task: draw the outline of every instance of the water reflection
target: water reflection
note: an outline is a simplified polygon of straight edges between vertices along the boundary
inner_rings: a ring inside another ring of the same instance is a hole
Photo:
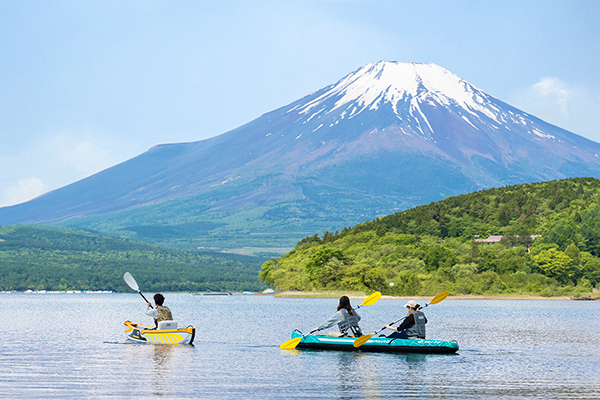
[[[363,387],[362,383],[363,379],[368,379],[368,377],[363,377],[361,373],[360,362],[361,353],[349,352],[339,352],[336,354],[337,360],[337,368],[334,369],[337,380],[335,388],[341,399],[348,399],[354,397],[357,388]]]
[[[171,385],[170,380],[176,378],[173,369],[173,365],[176,364],[173,359],[174,357],[174,348],[181,345],[162,345],[158,344],[156,345],[152,345],[154,349],[153,359],[154,363],[153,368],[153,375],[152,379],[153,383],[153,395],[164,395],[168,394],[167,390]]]
[[[411,353],[406,354],[402,354],[402,358],[404,362],[407,366],[409,370],[416,370],[421,371],[426,360],[428,356],[427,354]]]
[[[448,388],[453,386],[452,380],[440,365],[453,359],[454,355],[404,354],[330,352],[329,356],[336,360],[329,365],[335,378],[334,387],[336,391],[336,396],[342,399],[359,398],[379,398],[393,396],[444,398],[449,395]]]

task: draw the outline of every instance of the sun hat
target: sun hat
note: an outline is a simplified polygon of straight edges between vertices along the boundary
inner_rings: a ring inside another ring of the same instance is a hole
[[[416,301],[412,300],[409,300],[405,305],[405,307],[410,306],[408,307],[415,308],[417,307],[417,305]]]

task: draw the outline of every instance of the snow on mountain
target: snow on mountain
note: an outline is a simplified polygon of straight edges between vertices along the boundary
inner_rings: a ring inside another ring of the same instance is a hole
[[[510,170],[510,164],[526,158],[531,170],[540,168],[538,174],[543,180],[562,175],[560,168],[564,168],[566,160],[580,164],[595,164],[599,149],[596,143],[546,123],[493,97],[443,68],[434,64],[404,63],[382,61],[375,64],[368,64],[352,72],[337,82],[282,108],[294,121],[286,120],[286,130],[294,132],[296,140],[318,139],[323,145],[334,139],[344,148],[382,149],[383,141],[378,144],[373,141],[373,135],[386,137],[386,146],[402,151],[432,152],[459,163],[465,168],[474,163],[474,156],[482,157]],[[501,183],[489,181],[484,171],[482,180],[476,179],[482,187]],[[538,156],[547,156],[549,165],[539,167]],[[354,148],[341,144],[355,142]],[[300,131],[297,124],[304,126]]]
[[[434,64],[382,62],[361,67],[334,83],[226,133],[203,141],[156,146],[140,156],[23,204],[0,209],[0,224],[31,222],[73,222],[87,228],[100,230],[112,225],[112,232],[127,230],[128,215],[135,215],[135,226],[182,224],[210,221],[210,226],[222,226],[214,233],[227,236],[244,227],[251,232],[258,226],[268,232],[295,224],[297,231],[320,231],[348,226],[366,219],[458,194],[490,187],[579,176],[600,177],[600,144],[557,127],[519,110],[484,92],[445,69]],[[172,217],[173,204],[169,200],[177,200],[177,215]],[[228,228],[230,221],[236,221],[235,228]]]
[[[351,119],[359,115],[365,110],[374,111],[385,105],[389,105],[400,122],[407,117],[399,110],[408,104],[411,117],[418,113],[424,120],[430,134],[433,128],[420,108],[422,104],[433,106],[460,107],[465,116],[480,118],[479,112],[500,125],[501,111],[491,102],[487,94],[445,69],[434,64],[383,62],[368,64],[356,70],[336,83],[323,90],[324,92],[308,103],[296,106],[287,112],[298,110],[298,113],[306,115],[306,122],[321,114],[331,114],[337,111],[340,119]],[[421,133],[426,134],[423,130],[419,129]]]

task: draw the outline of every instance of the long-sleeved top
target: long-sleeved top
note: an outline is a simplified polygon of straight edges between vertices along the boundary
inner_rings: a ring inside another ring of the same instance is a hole
[[[315,329],[318,331],[326,329],[340,323],[341,322],[343,322],[345,318],[341,311],[338,311],[334,314],[326,321],[317,328]],[[355,317],[359,320],[361,319],[360,315],[358,314],[356,310],[353,309],[352,312]]]
[[[158,317],[158,310],[156,309],[154,309],[148,306],[145,312],[148,315],[155,319],[159,318]]]

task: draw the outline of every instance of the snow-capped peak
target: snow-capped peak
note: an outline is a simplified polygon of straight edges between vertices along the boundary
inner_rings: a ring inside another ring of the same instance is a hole
[[[495,120],[496,116],[495,110],[491,110],[486,94],[449,71],[432,63],[405,63],[381,61],[375,64],[368,64],[356,70],[324,90],[324,93],[298,109],[300,114],[309,114],[315,110],[324,111],[319,104],[335,102],[333,107],[324,110],[328,113],[349,107],[358,107],[351,111],[350,117],[358,114],[367,109],[372,110],[378,109],[382,103],[390,103],[395,113],[398,114],[398,102],[408,100],[413,108],[418,108],[418,104],[427,101],[434,101],[439,104],[447,106],[460,106],[470,113],[478,111]]]

